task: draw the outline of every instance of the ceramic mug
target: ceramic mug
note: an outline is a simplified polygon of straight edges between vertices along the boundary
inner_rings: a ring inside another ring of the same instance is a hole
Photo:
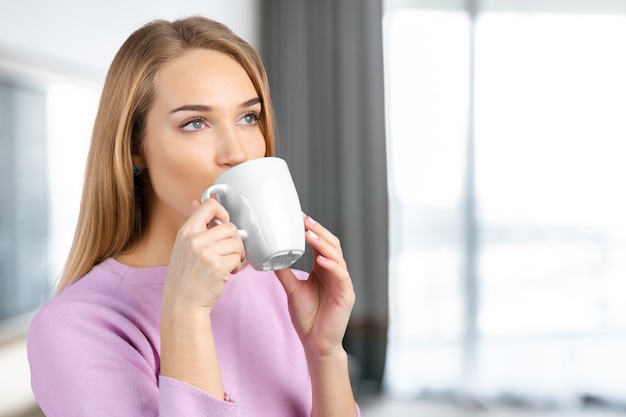
[[[229,213],[230,221],[236,225],[243,240],[246,259],[254,269],[263,271],[283,269],[290,266],[302,256],[305,246],[303,217],[299,198],[291,175],[285,160],[274,157],[265,157],[247,161],[231,168],[220,175],[212,186],[203,193],[200,201],[204,201],[212,195],[216,195],[217,199]]]

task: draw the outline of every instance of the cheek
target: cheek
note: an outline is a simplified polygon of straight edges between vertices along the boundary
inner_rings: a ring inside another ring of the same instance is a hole
[[[183,147],[177,146],[170,146],[159,150],[159,151],[151,154],[148,161],[151,172],[160,173],[163,177],[168,177],[173,180],[187,180],[194,177],[194,173],[198,170],[198,167],[203,165],[204,160],[200,152],[192,152]]]
[[[210,179],[209,156],[197,149],[189,149],[179,146],[172,146],[164,149],[155,150],[147,155],[147,160],[151,183],[158,200],[163,201],[172,206],[178,206],[177,211],[188,211],[191,201],[199,199],[205,188],[209,186]]]
[[[264,135],[259,131],[257,136],[250,143],[248,150],[248,159],[254,159],[266,156],[267,147]]]

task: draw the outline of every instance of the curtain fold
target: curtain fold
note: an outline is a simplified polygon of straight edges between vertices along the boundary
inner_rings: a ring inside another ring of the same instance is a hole
[[[278,155],[287,160],[300,195],[303,210],[320,221],[341,239],[357,295],[357,301],[345,340],[347,351],[359,361],[360,379],[380,384],[383,376],[387,336],[388,306],[388,205],[383,76],[382,25],[382,0],[309,1],[305,0],[263,0],[261,4],[261,53],[268,72],[278,124]],[[296,266],[306,270],[310,268],[312,258],[309,250]]]

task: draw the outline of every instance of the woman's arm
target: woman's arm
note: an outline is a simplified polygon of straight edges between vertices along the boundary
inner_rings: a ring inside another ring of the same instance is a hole
[[[209,199],[203,204],[195,201],[192,208],[194,212],[178,233],[171,256],[163,299],[163,306],[161,318],[161,375],[177,379],[194,386],[221,400],[225,397],[211,323],[210,313],[223,291],[231,273],[240,266],[243,253],[243,244],[235,226],[230,222],[227,211],[214,199]],[[207,225],[218,219],[221,223],[207,230]]]
[[[312,384],[313,405],[312,416],[357,416],[358,412],[353,395],[348,369],[348,357],[345,351],[331,355],[322,357],[314,355],[307,355],[307,362]]]
[[[161,323],[161,375],[185,382],[202,390],[217,399],[224,399],[225,395],[212,331],[210,315],[204,311],[199,311],[192,309],[171,312],[172,308],[163,309]]]
[[[159,363],[152,341],[146,337],[145,330],[140,328],[111,305],[114,301],[108,304],[101,303],[101,299],[67,300],[62,292],[58,299],[54,299],[36,315],[30,327],[28,339],[28,356],[30,365],[32,389],[41,408],[47,417],[135,417],[139,416],[198,417],[209,415],[235,417],[239,412],[237,404],[219,400],[188,384],[169,378],[158,376]]]
[[[342,417],[358,415],[358,409],[355,403],[348,371],[348,358],[342,344],[348,322],[355,300],[355,295],[352,283],[342,251],[340,241],[324,227],[309,217],[305,217],[306,239],[313,249],[315,260],[311,273],[306,281],[299,281],[289,269],[275,271],[287,294],[291,318],[304,348],[312,384],[313,404],[312,417]]]

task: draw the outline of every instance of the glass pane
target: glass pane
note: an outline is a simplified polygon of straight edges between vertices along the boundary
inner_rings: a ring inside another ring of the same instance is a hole
[[[626,17],[622,15],[482,13],[476,25],[476,182],[480,244],[479,275],[481,288],[479,326],[483,340],[481,355],[483,387],[506,387],[524,392],[559,395],[579,391],[626,394],[626,376],[626,361],[609,348],[606,336],[623,349],[626,339],[626,165],[623,161],[626,149],[626,59]]]
[[[87,86],[64,84],[55,84],[49,88],[47,96],[48,114],[49,150],[50,220],[49,252],[50,258],[49,266],[55,280],[66,261],[73,238],[79,211],[85,165],[99,98],[99,88],[95,86]]]
[[[462,333],[461,265],[462,260],[461,233],[461,209],[467,126],[468,82],[468,44],[469,22],[466,13],[454,11],[401,10],[387,13],[385,17],[385,59],[387,103],[388,148],[391,221],[391,282],[390,287],[391,325],[386,378],[387,384],[396,392],[407,392],[425,386],[448,386],[458,380],[462,352],[458,343]]]
[[[47,211],[47,200],[48,194],[46,164],[45,96],[43,92],[9,83],[0,82],[0,193],[1,197],[0,202],[0,321],[33,311],[45,300],[48,294],[47,245],[48,226]]]

